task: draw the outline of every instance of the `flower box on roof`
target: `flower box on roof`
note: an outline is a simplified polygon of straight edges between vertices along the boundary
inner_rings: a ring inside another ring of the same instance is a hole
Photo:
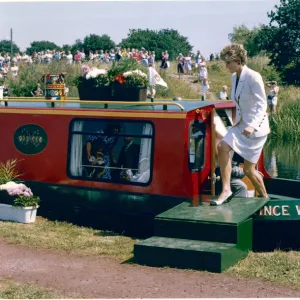
[[[91,68],[86,65],[82,65],[82,73],[77,79],[78,92],[81,100],[97,100],[101,101],[104,100],[127,101],[145,101],[147,96],[148,77],[146,73],[147,69],[138,64],[135,60],[127,59],[121,60],[123,61],[113,63],[112,67],[107,71],[103,69]]]

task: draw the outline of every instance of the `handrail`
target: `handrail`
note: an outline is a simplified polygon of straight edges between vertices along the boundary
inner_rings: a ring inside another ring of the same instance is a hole
[[[59,100],[37,99],[37,97],[18,97],[20,98],[15,97],[14,99],[10,98],[11,99],[6,99],[0,100],[4,102],[7,107],[7,102],[18,102],[31,103],[29,102],[36,103],[51,102],[53,108],[55,103],[64,103],[97,104],[103,104],[104,108],[108,108],[109,103],[110,104],[115,105],[117,104],[122,105],[130,105],[149,106],[161,105],[163,106],[163,110],[167,110],[167,106],[175,106],[179,107],[181,111],[184,111],[184,107],[180,104],[175,102],[149,102],[121,101],[105,101],[83,100],[85,101],[79,100]],[[29,99],[29,98],[33,98],[34,99]]]

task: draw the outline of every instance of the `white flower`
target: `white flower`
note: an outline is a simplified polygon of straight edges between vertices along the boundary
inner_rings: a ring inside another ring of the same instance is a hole
[[[0,190],[5,190],[7,191],[9,195],[21,195],[26,196],[28,197],[33,196],[31,189],[29,188],[25,185],[21,183],[19,184],[11,181],[4,184],[0,185]]]
[[[142,76],[147,77],[147,75],[141,71],[137,69],[138,70],[130,71],[123,73],[123,75],[125,78],[132,75],[133,74],[137,74]]]
[[[99,75],[103,75],[106,74],[106,70],[104,69],[93,68],[87,73],[86,78],[86,79],[95,78],[99,76]]]

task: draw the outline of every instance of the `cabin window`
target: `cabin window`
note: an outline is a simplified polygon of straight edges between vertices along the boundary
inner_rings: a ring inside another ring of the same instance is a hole
[[[70,135],[68,165],[68,175],[72,178],[87,180],[141,185],[145,185],[149,184],[151,177],[153,134],[154,129],[152,123],[148,122],[123,121],[110,120],[76,119],[71,122],[70,127]]]
[[[205,143],[205,125],[203,122],[199,121],[195,121],[190,124],[189,131],[189,168],[192,172],[196,172],[200,171],[203,167],[204,165],[204,157],[205,157],[204,153],[205,147],[204,149]]]

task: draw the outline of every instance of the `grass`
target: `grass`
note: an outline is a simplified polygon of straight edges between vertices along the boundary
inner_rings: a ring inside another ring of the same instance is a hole
[[[250,252],[247,258],[243,260],[236,265],[227,270],[226,273],[240,278],[242,277],[252,279],[258,279],[280,284],[300,289],[300,253],[295,251],[284,252],[277,250],[269,253],[256,253]]]
[[[200,94],[195,91],[190,85],[186,84],[186,82],[181,79],[177,78],[173,78],[167,75],[168,74],[176,74],[174,73],[170,73],[173,71],[171,70],[170,70],[166,73],[161,72],[161,76],[168,85],[168,89],[158,86],[157,87],[157,93],[156,98],[168,99],[176,97],[179,97],[183,99],[200,99]]]
[[[279,92],[277,111],[276,115],[270,116],[271,136],[272,140],[290,141],[294,141],[296,142],[300,140],[300,88],[292,87],[282,87]]]
[[[88,255],[93,256],[97,256],[102,255],[116,258],[122,261],[127,260],[133,257],[133,247],[137,240],[107,231],[101,231],[72,225],[65,222],[59,222],[51,221],[38,217],[36,223],[32,224],[24,224],[8,222],[0,222],[0,236],[10,243],[20,244],[36,248],[40,248],[57,250],[84,256]],[[295,251],[285,252],[277,250],[273,252],[263,253],[256,253],[250,252],[248,257],[226,271],[226,274],[238,277],[253,279],[260,279],[300,289],[300,253]],[[8,281],[0,279],[0,299],[6,294],[12,298],[16,295],[20,298],[30,298],[30,295],[38,295],[38,298],[50,298],[52,294],[28,285],[27,287]],[[31,294],[19,294],[23,291]]]
[[[33,284],[27,284],[15,282],[15,281],[9,278],[0,278],[0,299],[53,299],[64,298],[63,296],[56,292],[49,289],[43,288],[41,288]]]
[[[129,237],[122,236],[109,231],[100,231],[89,228],[76,226],[66,222],[49,221],[46,219],[38,217],[36,222],[31,224],[25,224],[10,222],[0,222],[0,237],[4,237],[7,242],[14,244],[19,244],[37,248],[52,249],[80,255],[100,255],[112,257],[122,261],[130,259],[132,257],[133,245],[138,241]]]

